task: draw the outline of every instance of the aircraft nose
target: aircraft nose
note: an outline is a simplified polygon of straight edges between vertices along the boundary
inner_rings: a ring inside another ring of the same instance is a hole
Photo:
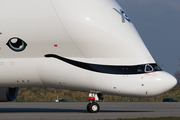
[[[168,73],[164,73],[166,74],[162,77],[164,78],[163,81],[164,90],[167,91],[173,88],[177,83],[177,82],[176,78]]]

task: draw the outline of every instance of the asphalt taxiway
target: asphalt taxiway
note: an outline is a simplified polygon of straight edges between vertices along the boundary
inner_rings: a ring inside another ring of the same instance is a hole
[[[99,102],[100,107],[101,107],[99,112],[97,113],[89,113],[86,111],[86,107],[87,103],[83,102],[62,102],[58,103],[52,102],[54,103],[48,102],[32,102],[28,103],[20,102],[14,102],[2,103],[1,101],[0,106],[0,120],[77,120],[90,120],[107,119],[128,118],[159,117],[180,117],[180,103],[178,102],[174,103],[162,102]]]

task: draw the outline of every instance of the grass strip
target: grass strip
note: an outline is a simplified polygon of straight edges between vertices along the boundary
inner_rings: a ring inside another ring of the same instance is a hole
[[[105,120],[180,120],[180,117],[162,117],[158,118],[135,118],[127,119],[129,118],[123,119],[119,119],[121,118],[115,119],[102,119]]]

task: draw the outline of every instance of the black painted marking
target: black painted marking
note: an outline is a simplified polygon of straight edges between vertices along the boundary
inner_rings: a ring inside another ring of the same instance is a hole
[[[11,49],[16,52],[20,52],[24,50],[25,49],[27,45],[22,39],[15,37],[12,38],[8,41],[6,45]]]
[[[44,56],[48,58],[50,57],[55,58],[70,64],[77,67],[88,70],[95,72],[110,74],[126,74],[124,75],[131,74],[138,74],[147,73],[142,69],[144,69],[146,64],[141,65],[127,66],[122,66],[108,65],[104,65],[94,64],[81,62],[73,60],[68,59],[54,54],[48,54]],[[148,65],[156,66],[158,65],[154,63]],[[162,71],[160,70],[153,70],[156,71]]]

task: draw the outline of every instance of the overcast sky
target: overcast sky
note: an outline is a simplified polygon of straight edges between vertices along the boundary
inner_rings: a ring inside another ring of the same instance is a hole
[[[177,59],[180,58],[180,0],[116,0],[120,5],[126,12],[129,17],[132,21],[134,25],[139,33],[148,49],[153,57],[160,65],[163,64],[163,65],[162,69],[174,75],[174,73],[178,70],[180,70],[180,60]]]

